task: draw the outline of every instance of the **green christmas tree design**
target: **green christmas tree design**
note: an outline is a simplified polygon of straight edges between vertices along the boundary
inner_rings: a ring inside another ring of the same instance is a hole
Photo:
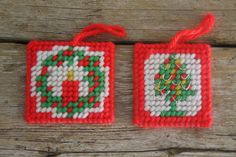
[[[158,96],[164,96],[165,94],[165,103],[170,102],[170,110],[161,112],[160,116],[164,117],[175,116],[184,116],[186,115],[186,111],[178,110],[176,109],[176,105],[178,101],[186,101],[189,96],[193,96],[196,94],[196,90],[192,90],[191,88],[191,84],[192,78],[191,80],[191,75],[186,73],[186,68],[187,64],[184,64],[186,63],[181,64],[181,59],[177,58],[176,59],[176,54],[171,54],[170,57],[165,60],[163,64],[160,65],[159,69],[159,73],[155,75],[155,95]]]

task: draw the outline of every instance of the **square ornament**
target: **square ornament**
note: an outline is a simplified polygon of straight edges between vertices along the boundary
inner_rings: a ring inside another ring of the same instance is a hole
[[[115,53],[114,44],[110,42],[75,42],[67,42],[45,41],[31,41],[27,48],[27,70],[26,93],[26,99],[25,118],[28,123],[111,123],[114,119],[114,55]]]
[[[169,48],[170,44],[145,44],[139,43],[135,45],[134,52],[134,112],[133,123],[144,128],[149,127],[153,128],[158,127],[210,127],[212,122],[211,112],[212,108],[211,89],[211,57],[210,46],[206,44],[180,44],[173,48]]]

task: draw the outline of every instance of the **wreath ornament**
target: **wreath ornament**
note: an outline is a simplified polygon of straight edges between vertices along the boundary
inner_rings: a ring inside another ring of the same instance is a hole
[[[94,51],[88,51],[90,47],[70,46],[54,46],[51,51],[37,51],[37,64],[31,68],[31,96],[36,96],[36,112],[52,112],[52,118],[85,118],[92,112],[102,112],[104,108],[104,99],[108,96],[109,90],[109,67],[104,67],[104,52]]]

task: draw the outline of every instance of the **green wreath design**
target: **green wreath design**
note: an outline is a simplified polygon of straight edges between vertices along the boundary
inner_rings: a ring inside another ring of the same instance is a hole
[[[89,56],[87,66],[84,67],[83,70],[89,72],[93,72],[93,76],[84,76],[83,81],[88,81],[89,83],[88,87],[93,87],[95,83],[94,79],[95,77],[100,78],[96,81],[99,83],[87,96],[83,96],[79,97],[77,102],[69,102],[67,106],[63,106],[62,101],[63,97],[61,96],[53,96],[53,91],[48,91],[47,86],[48,81],[47,80],[50,74],[49,75],[48,71],[43,75],[38,75],[36,78],[36,83],[40,84],[40,86],[36,87],[36,93],[42,92],[41,93],[41,97],[47,98],[46,99],[46,101],[41,103],[41,108],[47,108],[52,107],[52,108],[56,107],[56,113],[63,113],[68,112],[67,117],[68,118],[72,118],[75,113],[79,113],[83,112],[86,108],[93,108],[93,107],[95,103],[99,103],[99,99],[100,95],[105,89],[105,73],[104,71],[100,71],[100,66],[94,66],[96,62],[99,62],[100,56]],[[70,46],[65,50],[59,50],[57,54],[48,56],[42,63],[41,66],[44,67],[54,66],[58,66],[58,64],[67,61],[68,64],[65,66],[72,66],[74,63],[74,59],[77,55],[78,59],[78,62],[85,60],[86,56],[85,55],[85,51],[83,50],[79,50],[73,51],[74,47]],[[92,102],[89,102],[93,96]],[[77,106],[82,103],[83,105],[81,106]],[[68,52],[68,54],[65,53]]]

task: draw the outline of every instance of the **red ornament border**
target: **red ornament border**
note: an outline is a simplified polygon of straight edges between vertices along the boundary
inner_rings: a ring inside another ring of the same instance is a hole
[[[66,41],[31,41],[27,47],[27,59],[26,82],[26,89],[25,112],[25,120],[29,123],[104,123],[102,124],[112,123],[114,120],[114,71],[115,45],[111,42],[79,42],[74,45],[74,42]],[[36,52],[40,50],[51,50],[54,45],[64,46],[68,45],[77,46],[89,46],[89,50],[91,51],[95,50],[104,52],[104,66],[109,66],[110,69],[109,74],[109,95],[105,99],[104,108],[103,112],[99,113],[90,113],[87,118],[83,119],[63,118],[52,118],[50,113],[36,113],[36,98],[31,96],[30,86],[31,82],[31,69],[36,63]]]
[[[134,49],[134,64],[133,68],[134,76],[134,108],[133,123],[141,127],[147,128],[168,127],[210,127],[212,124],[212,108],[211,85],[211,53],[210,46],[206,44],[181,44],[177,45],[173,48],[169,48],[170,44],[148,44],[136,43]],[[145,111],[144,108],[144,61],[149,58],[151,54],[156,54],[158,53],[170,54],[173,53],[184,53],[182,54],[191,53],[195,53],[197,58],[201,60],[201,82],[202,90],[201,88],[202,102],[202,109],[198,112],[196,116],[192,117],[188,116],[180,117],[154,117],[150,116],[150,111]]]

